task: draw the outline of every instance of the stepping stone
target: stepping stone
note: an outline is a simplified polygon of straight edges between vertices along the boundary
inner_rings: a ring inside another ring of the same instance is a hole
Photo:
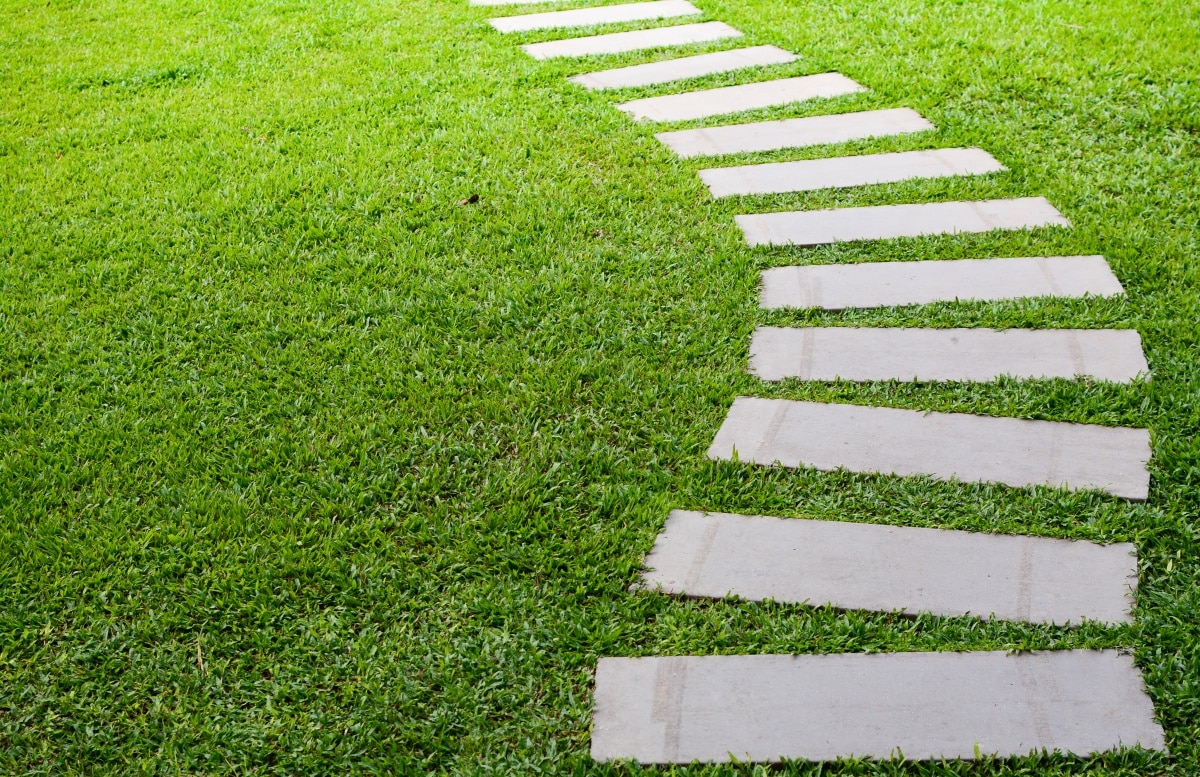
[[[913,110],[899,108],[823,116],[819,116],[659,133],[656,137],[681,157],[757,152],[845,142],[862,139],[911,133],[934,129],[933,125]]]
[[[567,79],[590,89],[611,89],[652,85],[752,67],[789,63],[798,59],[795,55],[774,46],[758,46],[668,60],[574,76]]]
[[[817,98],[825,98],[865,91],[863,87],[837,72],[783,79],[636,100],[617,105],[636,119],[659,121],[682,121],[781,105]]]
[[[1038,379],[1089,377],[1101,381],[1127,383],[1149,372],[1139,334],[1135,330],[997,330],[973,328],[949,329],[823,327],[796,328],[760,327],[755,332],[750,349],[750,372],[770,382],[790,378],[823,381],[991,381],[1003,376]]]
[[[750,246],[769,245],[780,246],[789,245],[810,246],[841,242],[948,234],[981,233],[1000,229],[1007,230],[1028,229],[1046,226],[1070,226],[1069,222],[1044,197],[999,200],[897,205],[746,215],[734,217]]]
[[[1079,541],[843,522],[718,514],[673,510],[645,563],[641,587],[670,594],[719,599],[731,595],[754,601],[766,600],[850,609],[1004,619],[1049,624],[1079,623],[1085,618],[1107,624],[1131,623],[1132,594],[1138,584],[1135,547],[1128,543],[1106,546]]]
[[[598,761],[632,759],[644,764],[741,761],[778,762],[783,759],[822,761],[853,757],[916,760],[1025,756],[1045,750],[1087,756],[1124,747],[1165,750],[1164,736],[1132,657],[1114,650],[1074,650],[1017,653],[995,652],[603,658],[597,663],[591,756]]]
[[[492,6],[515,5],[538,5],[561,2],[566,0],[469,0],[469,5],[476,6]]]
[[[1149,433],[1142,429],[835,404],[741,397],[736,399],[708,452],[709,458],[781,466],[899,475],[926,475],[936,479],[1009,484],[1016,487],[1041,485],[1072,490],[1094,489],[1141,502],[1148,496],[1149,474],[1146,467],[1151,455]]]
[[[497,30],[505,33],[585,26],[636,21],[653,20],[699,14],[700,10],[685,0],[654,0],[627,4],[584,8],[564,11],[519,15],[490,19],[489,23]]]
[[[978,148],[940,149],[829,158],[700,170],[699,175],[716,198],[738,195],[771,194],[889,183],[921,178],[936,178],[979,175],[1005,170],[1003,166],[988,153]]]
[[[560,57],[578,57],[622,53],[641,50],[710,42],[743,36],[741,32],[722,22],[707,22],[559,40],[525,45],[522,49],[531,57],[541,60]]]
[[[870,263],[847,265],[788,266],[769,269],[762,273],[761,307],[766,308],[817,308],[832,310],[925,304],[942,301],[971,300],[1002,300],[1043,297],[1121,296],[1125,291],[1102,256],[1041,257]]]

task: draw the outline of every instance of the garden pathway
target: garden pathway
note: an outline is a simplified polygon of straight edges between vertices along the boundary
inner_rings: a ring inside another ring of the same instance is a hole
[[[597,760],[630,759],[652,764],[858,757],[928,759],[1023,755],[1045,749],[1088,755],[1125,746],[1164,749],[1163,733],[1132,657],[1115,650],[1004,654],[1000,652],[602,658],[597,669],[592,754]],[[762,599],[891,612],[987,617],[1042,623],[1129,623],[1138,567],[1134,547],[929,529],[675,511],[648,558],[641,586],[676,595]],[[1096,490],[1131,500],[1148,499],[1150,442],[1147,430],[950,413],[738,397],[708,450],[709,457],[750,464],[952,479],[965,482]],[[761,328],[751,344],[750,370],[765,380],[973,380],[1089,376],[1126,383],[1149,373],[1138,333],[1125,331],[1058,330]],[[1123,290],[1102,256],[1009,258],[774,268],[763,272],[761,306],[840,309],[949,301],[1121,295]],[[748,246],[811,246],[844,241],[1071,226],[1045,197],[986,201],[921,203],[736,216]],[[703,170],[700,175],[716,198],[1001,172],[1004,167],[983,149],[932,149]],[[927,119],[901,108],[662,132],[657,137],[681,157],[795,148],[930,130]],[[638,121],[688,121],[864,91],[864,87],[835,72],[637,99],[616,106]],[[577,75],[570,80],[592,90],[639,86],[792,61],[794,55],[772,46],[756,46]],[[523,49],[535,58],[587,56],[737,38],[742,33],[720,22],[702,22],[528,44]],[[701,11],[682,0],[649,1],[492,19],[497,31],[514,32],[695,15]]]

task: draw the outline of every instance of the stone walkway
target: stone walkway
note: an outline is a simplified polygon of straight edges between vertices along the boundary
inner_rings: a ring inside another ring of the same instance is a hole
[[[1149,476],[1146,465],[1151,455],[1149,433],[1141,429],[853,405],[830,404],[738,396],[709,449],[710,458],[758,464],[909,476],[916,475],[966,482],[999,483],[1017,487],[1044,486],[1077,490],[1097,490],[1140,502],[1148,496]]]
[[[742,37],[742,33],[723,23],[709,22],[566,39],[524,45],[523,50],[534,59],[547,59],[565,57],[581,57],[608,54],[615,54],[657,48],[712,42],[731,38]]]
[[[597,669],[592,756],[600,761],[631,759],[649,764],[859,757],[930,759],[1025,755],[1047,749],[1086,756],[1122,747],[1165,748],[1163,733],[1133,660],[1110,650],[852,655],[601,658]],[[839,522],[674,511],[646,561],[641,587],[681,596],[781,601],[857,609],[1061,624],[1130,622],[1138,574],[1134,547],[1051,539]],[[718,431],[707,455],[748,465],[844,469],[861,473],[1099,491],[1134,501],[1149,498],[1150,438],[1140,429],[739,396]],[[991,381],[1003,376],[1032,379],[1081,377],[1125,383],[1149,376],[1139,336],[1134,331],[759,327],[750,346],[750,371],[764,380],[846,380]],[[761,307],[837,310],[956,301],[1123,295],[1121,284],[1101,256],[1063,256],[772,268],[762,274]],[[986,201],[921,203],[735,216],[749,246],[813,246],[837,242],[1071,226],[1045,197]],[[702,170],[700,176],[716,198],[1003,172],[1004,166],[984,149],[930,149]],[[778,150],[927,131],[933,126],[913,110],[898,108],[661,132],[656,137],[681,158]],[[864,87],[836,72],[631,100],[615,106],[637,121],[696,120],[864,91]],[[569,80],[588,89],[621,89],[791,62],[796,55],[773,46],[753,46],[575,75]],[[737,39],[743,33],[721,22],[710,21],[528,44],[522,48],[533,58],[578,57]],[[516,32],[690,16],[702,11],[684,0],[647,1],[491,19],[497,31]],[[470,0],[477,5],[503,5],[511,0]]]
[[[1045,750],[1089,754],[1124,744],[1163,749],[1163,735],[1132,658],[1118,651],[928,653],[601,658],[597,666],[592,754],[597,760],[631,759],[650,764],[730,761],[832,760],[852,753],[859,757],[919,759],[972,759],[981,754],[1007,757]]]
[[[654,85],[683,79],[728,72],[746,68],[789,63],[797,59],[795,55],[774,46],[757,46],[656,62],[575,76],[567,79],[590,89],[614,89]]]
[[[1031,197],[1003,200],[909,204],[745,215],[734,217],[750,246],[813,246],[851,241],[989,232],[995,230],[1021,230],[1049,226],[1070,226],[1068,221],[1043,197]]]
[[[1036,379],[1088,377],[1100,381],[1128,383],[1148,372],[1139,334],[1131,330],[1021,330],[818,327],[791,328],[758,327],[751,342],[750,372],[765,380],[776,381],[791,378],[822,381],[991,381],[1003,376]]]
[[[659,133],[656,137],[681,157],[686,157],[768,151],[836,143],[919,132],[933,129],[933,125],[911,109],[886,109],[826,116],[820,116]]]
[[[582,27],[601,24],[651,20],[696,15],[701,11],[685,0],[646,0],[648,1],[621,5],[603,6],[562,11],[503,17],[491,20],[493,27],[501,32],[523,32],[561,28]]]
[[[762,272],[761,304],[763,308],[818,308],[828,310],[916,305],[936,302],[1009,300],[1046,297],[1077,298],[1092,295],[1101,297],[1124,296],[1124,290],[1102,256],[1078,256],[960,260],[937,260],[839,265],[784,266]]]
[[[725,114],[785,105],[796,102],[819,98],[829,98],[865,91],[860,85],[836,72],[775,80],[630,101],[616,106],[636,119],[662,122],[700,119]]]
[[[1087,619],[1109,624],[1132,623],[1133,593],[1138,582],[1135,548],[1129,543],[1103,546],[1081,541],[826,521],[704,513],[673,510],[646,563],[641,587],[677,595],[720,599],[732,595],[752,601],[766,600],[850,609],[992,618],[1063,625]]]
[[[1003,166],[988,153],[975,148],[957,148],[867,155],[705,169],[698,174],[715,198],[743,195],[775,194],[898,182],[907,180],[980,175],[1004,170]]]

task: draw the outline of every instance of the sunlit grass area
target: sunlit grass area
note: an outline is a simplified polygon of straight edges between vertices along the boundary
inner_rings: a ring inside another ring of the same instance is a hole
[[[592,671],[598,656],[1122,647],[1133,651],[1166,732],[1170,755],[1125,752],[1088,760],[1053,755],[979,763],[787,765],[781,773],[801,775],[1200,775],[1200,67],[1200,14],[1190,2],[851,0],[845,3],[696,0],[706,15],[746,32],[742,41],[589,59],[534,62],[517,45],[576,33],[496,34],[484,19],[519,10],[468,7],[466,0],[10,1],[0,7],[0,772],[15,774],[632,774],[637,766],[594,764],[588,756]],[[1141,572],[1134,625],[1060,627],[746,603],[682,601],[628,588],[672,507],[1137,543]],[[770,396],[1150,428],[1154,447],[1150,501],[1137,505],[1101,495],[710,463],[704,453],[735,395]],[[734,117],[737,121],[909,106],[936,124],[932,133],[720,159],[720,165],[962,145],[983,147],[1009,169],[997,175],[714,201],[695,174],[714,160],[677,158],[652,136],[661,126],[634,123],[612,105],[628,98],[835,69],[871,91]],[[750,333],[759,325],[1136,328],[1154,376],[1126,387],[1083,381],[999,381],[991,384],[763,383],[745,372]],[[758,310],[758,271],[777,265],[1103,253],[1126,288],[1127,298],[951,304],[838,313]],[[1074,227],[806,249],[746,249],[732,216],[770,210],[1046,195]],[[589,92],[565,80],[580,72],[756,43],[797,52],[797,63],[615,93]],[[751,774],[752,766],[682,767],[675,774]]]

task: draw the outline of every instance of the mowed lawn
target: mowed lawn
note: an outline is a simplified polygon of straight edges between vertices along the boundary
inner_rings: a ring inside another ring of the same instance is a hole
[[[798,63],[616,94],[590,93],[565,81],[573,73],[677,55],[678,51],[536,63],[516,45],[572,33],[501,36],[464,0],[54,0],[9,0],[0,7],[0,774],[633,774],[637,766],[593,764],[588,755],[592,673],[598,656],[1131,648],[1166,731],[1170,754],[1114,753],[1091,761],[1054,755],[978,763],[787,765],[797,775],[1200,775],[1200,9],[1191,1],[696,0],[707,16],[746,31],[745,44],[775,44],[802,55]],[[735,602],[689,602],[628,590],[668,511],[672,507],[1137,543],[1141,570],[1135,625],[1067,628]],[[734,397],[745,394],[1144,427],[1153,433],[1152,492],[1146,505],[1086,494],[709,463],[704,453]],[[936,124],[936,133],[736,158],[761,161],[961,145],[984,147],[1010,169],[1000,175],[714,202],[695,174],[711,160],[680,160],[612,105],[623,98],[830,70],[846,73],[871,92],[737,117],[741,120],[911,106]],[[1154,378],[1125,387],[1064,380],[930,385],[760,382],[745,372],[750,333],[761,324],[1137,328]],[[789,263],[1104,254],[1129,292],[1126,299],[954,304],[841,313],[759,311],[758,271]],[[1046,195],[1075,228],[787,250],[746,249],[731,216],[764,210]],[[678,769],[677,774],[751,774],[752,766]]]

